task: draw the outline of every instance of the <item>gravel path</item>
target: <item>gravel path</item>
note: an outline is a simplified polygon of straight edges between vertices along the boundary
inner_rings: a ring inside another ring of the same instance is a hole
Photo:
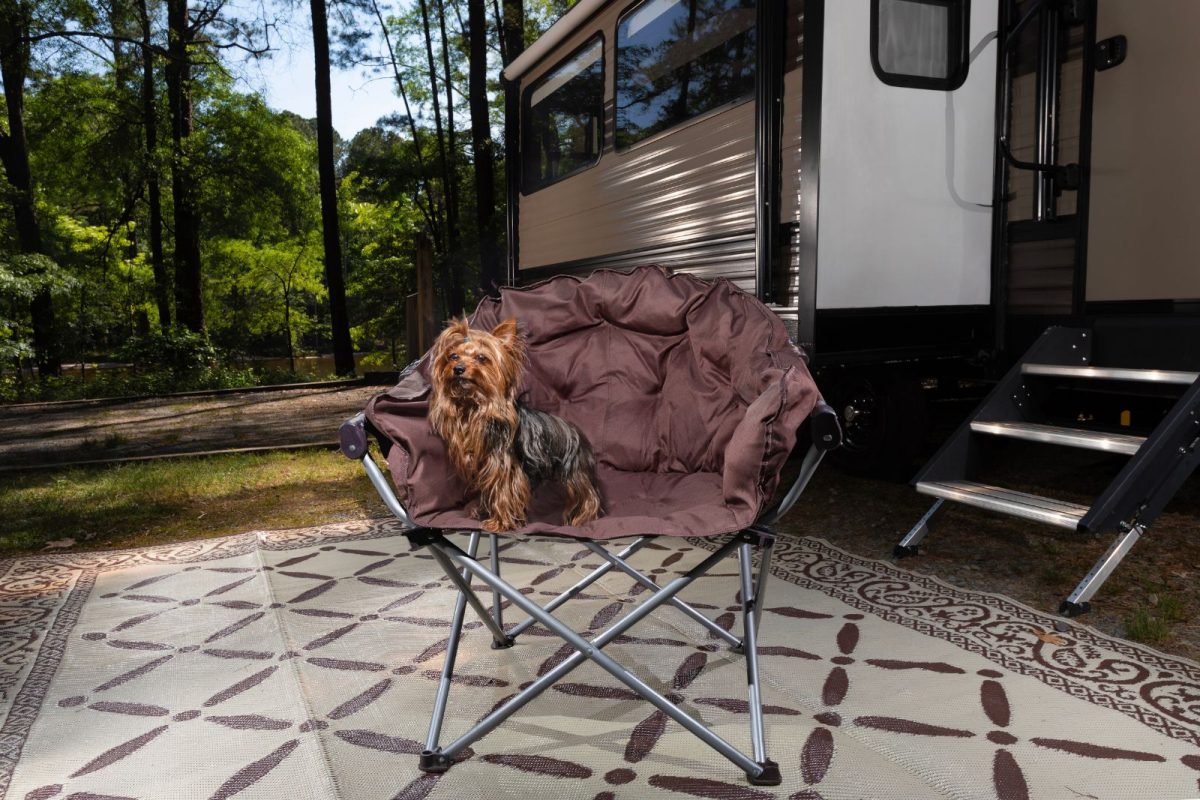
[[[364,407],[367,401],[386,387],[354,385],[176,398],[146,398],[110,404],[67,404],[0,408],[0,471],[38,465],[191,453],[238,448],[288,446],[336,441],[339,423]]]

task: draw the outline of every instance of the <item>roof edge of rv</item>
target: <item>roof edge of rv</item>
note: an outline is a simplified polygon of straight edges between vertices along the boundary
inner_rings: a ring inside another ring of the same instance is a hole
[[[575,32],[602,6],[609,0],[580,0],[570,10],[561,17],[541,36],[506,67],[501,74],[505,80],[512,81],[519,79],[560,43]]]

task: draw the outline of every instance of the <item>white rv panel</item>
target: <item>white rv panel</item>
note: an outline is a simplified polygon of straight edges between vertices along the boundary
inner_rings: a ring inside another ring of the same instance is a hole
[[[970,65],[965,83],[954,92],[884,85],[871,67],[870,0],[838,0],[825,4],[818,243],[817,304],[820,309],[926,306],[987,305],[990,300],[994,119],[997,49],[997,3],[981,0],[970,3],[969,37]]]

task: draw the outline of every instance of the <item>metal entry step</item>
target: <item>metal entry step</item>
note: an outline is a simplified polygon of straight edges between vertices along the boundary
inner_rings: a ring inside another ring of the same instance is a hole
[[[1058,377],[1156,383],[1180,385],[1191,385],[1200,377],[1200,373],[1168,370],[1101,367],[1070,366],[1049,364],[1026,363],[1021,365],[1023,374]]]
[[[915,488],[920,493],[980,508],[1073,530],[1077,529],[1078,523],[1088,511],[1088,507],[1072,503],[970,481],[943,481],[939,482],[918,482]]]
[[[1145,437],[1125,434],[1100,432],[1033,423],[1013,422],[972,421],[970,425],[973,432],[1020,439],[1028,441],[1131,455],[1135,454],[1145,441]]]

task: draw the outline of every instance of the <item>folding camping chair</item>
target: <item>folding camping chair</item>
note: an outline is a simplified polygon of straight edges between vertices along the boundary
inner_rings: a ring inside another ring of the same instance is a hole
[[[476,556],[482,533],[472,515],[477,502],[451,467],[442,442],[428,429],[427,357],[407,368],[397,386],[378,397],[340,428],[341,449],[347,457],[360,460],[389,510],[406,525],[409,540],[427,548],[459,591],[420,770],[444,773],[464,750],[589,658],[743,770],[753,785],[778,785],[779,766],[767,758],[759,682],[758,631],[775,536],[770,526],[796,503],[825,452],[841,444],[835,413],[821,401],[802,354],[790,341],[779,317],[723,279],[713,283],[649,266],[626,274],[601,270],[585,280],[561,276],[525,289],[503,289],[499,299],[484,299],[472,319],[472,327],[489,329],[510,316],[519,320],[528,342],[527,403],[579,425],[594,446],[605,514],[584,528],[561,525],[562,499],[554,486],[538,487],[532,500],[528,524],[517,533],[575,537],[602,559],[603,565],[542,607],[501,577],[497,535],[490,534],[490,567]],[[682,612],[746,657],[752,754],[744,754],[606,654],[603,648],[664,604]],[[492,634],[492,648],[509,648],[530,625],[540,624],[578,651],[447,744],[441,743],[441,732],[467,604]],[[614,568],[654,593],[591,641],[583,638],[551,613]],[[740,560],[741,636],[733,634],[678,598],[679,592],[736,550]],[[626,561],[655,536],[729,536],[728,540],[683,575],[661,586]],[[792,487],[772,504],[782,468],[808,418],[813,439]],[[368,453],[368,433],[380,443],[399,497]],[[502,614],[503,599],[529,616],[506,627]],[[630,535],[639,537],[615,554],[600,542]],[[470,586],[475,579],[493,590],[490,610]],[[445,531],[472,531],[465,550],[446,538]],[[760,558],[757,577],[751,568],[755,550]]]

